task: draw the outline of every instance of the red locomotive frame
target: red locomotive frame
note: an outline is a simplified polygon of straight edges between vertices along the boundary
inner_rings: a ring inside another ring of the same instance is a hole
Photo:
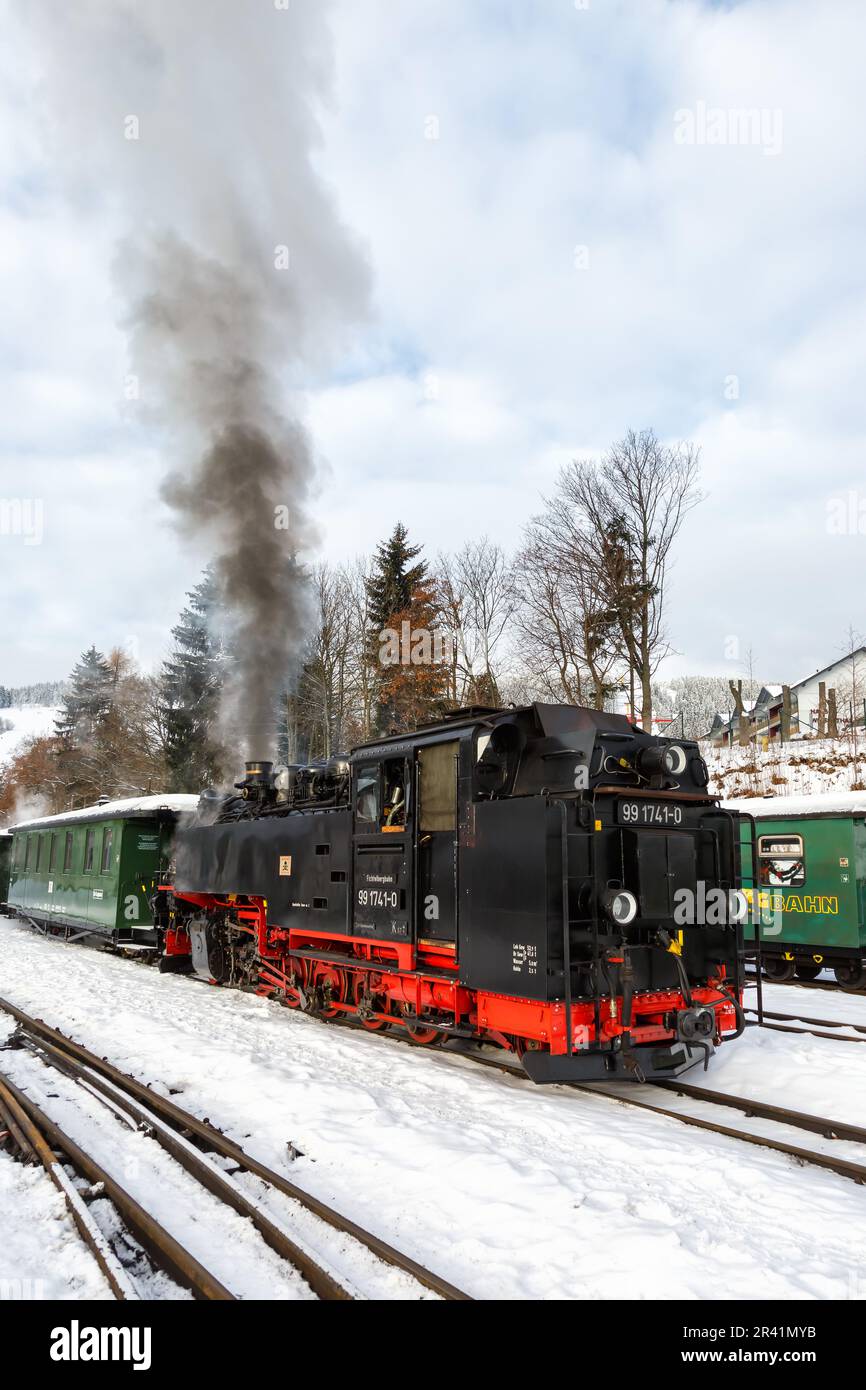
[[[187,892],[164,886],[175,902],[206,913],[228,916],[238,934],[254,939],[259,963],[257,993],[326,1019],[353,1018],[371,1033],[395,1026],[416,1043],[431,1045],[452,1034],[498,1045],[521,1056],[528,1050],[544,1049],[557,1056],[568,1053],[565,1002],[544,1002],[468,988],[458,981],[457,947],[439,942],[391,943],[322,932],[276,928],[267,921],[267,901],[260,898],[231,898]],[[665,1017],[688,1006],[680,989],[636,993],[633,1001],[631,1026],[622,1026],[622,997],[601,999],[597,1018],[595,1001],[571,1003],[574,1052],[596,1043],[610,1043],[627,1032],[634,1045],[673,1041],[677,1034]],[[692,1002],[714,1008],[718,1037],[737,1030],[736,1008],[725,988],[725,967],[720,965],[718,980],[691,990]],[[173,913],[173,926],[165,933],[164,952],[169,959],[191,956],[190,936]]]

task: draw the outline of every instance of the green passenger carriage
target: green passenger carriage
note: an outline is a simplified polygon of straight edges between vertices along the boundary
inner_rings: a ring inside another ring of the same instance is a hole
[[[743,882],[748,895],[756,884],[761,904],[760,945],[764,972],[771,980],[786,981],[795,976],[813,981],[825,967],[832,969],[840,986],[856,990],[866,985],[866,792],[844,792],[780,798],[742,799],[725,803],[726,808],[738,811],[746,817],[741,821]],[[755,924],[747,920],[743,930],[747,942],[755,940]],[[750,817],[755,817],[754,853]]]
[[[156,949],[158,945],[150,904],[160,872],[165,867],[178,817],[184,812],[194,810],[198,800],[196,796],[148,796],[126,801],[111,802],[13,826],[7,899],[9,912],[46,929],[60,930],[66,938],[101,937],[117,946]]]

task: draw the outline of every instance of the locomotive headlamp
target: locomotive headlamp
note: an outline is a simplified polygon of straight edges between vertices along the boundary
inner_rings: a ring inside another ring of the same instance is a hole
[[[634,921],[638,912],[638,902],[634,894],[626,890],[618,889],[609,889],[604,892],[601,900],[603,909],[607,914],[617,925],[624,926],[628,925]]]
[[[651,747],[640,750],[637,761],[640,772],[646,775],[663,774],[678,776],[685,771],[687,763],[687,757],[684,749],[678,745],[671,745]]]

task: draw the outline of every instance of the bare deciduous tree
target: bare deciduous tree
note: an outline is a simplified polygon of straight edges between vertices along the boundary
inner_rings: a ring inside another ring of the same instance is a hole
[[[502,548],[485,538],[463,545],[455,555],[439,555],[437,581],[438,604],[452,632],[453,649],[450,696],[458,703],[498,704],[501,699],[497,671],[497,659],[509,630],[518,601],[510,565]]]
[[[587,553],[600,559],[598,578],[607,614],[616,621],[633,683],[640,688],[642,724],[651,729],[653,704],[651,678],[668,650],[664,629],[664,604],[670,552],[686,515],[702,497],[697,487],[699,452],[692,444],[662,445],[651,430],[638,433],[631,431],[599,462],[575,461],[560,474],[557,497],[562,507],[570,512],[574,532],[583,538]]]

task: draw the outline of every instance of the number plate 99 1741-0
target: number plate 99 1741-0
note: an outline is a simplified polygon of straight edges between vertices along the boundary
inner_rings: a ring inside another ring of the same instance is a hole
[[[643,826],[677,827],[683,824],[683,808],[677,805],[649,800],[633,800],[621,799],[617,802],[616,813],[617,823],[622,825]]]

